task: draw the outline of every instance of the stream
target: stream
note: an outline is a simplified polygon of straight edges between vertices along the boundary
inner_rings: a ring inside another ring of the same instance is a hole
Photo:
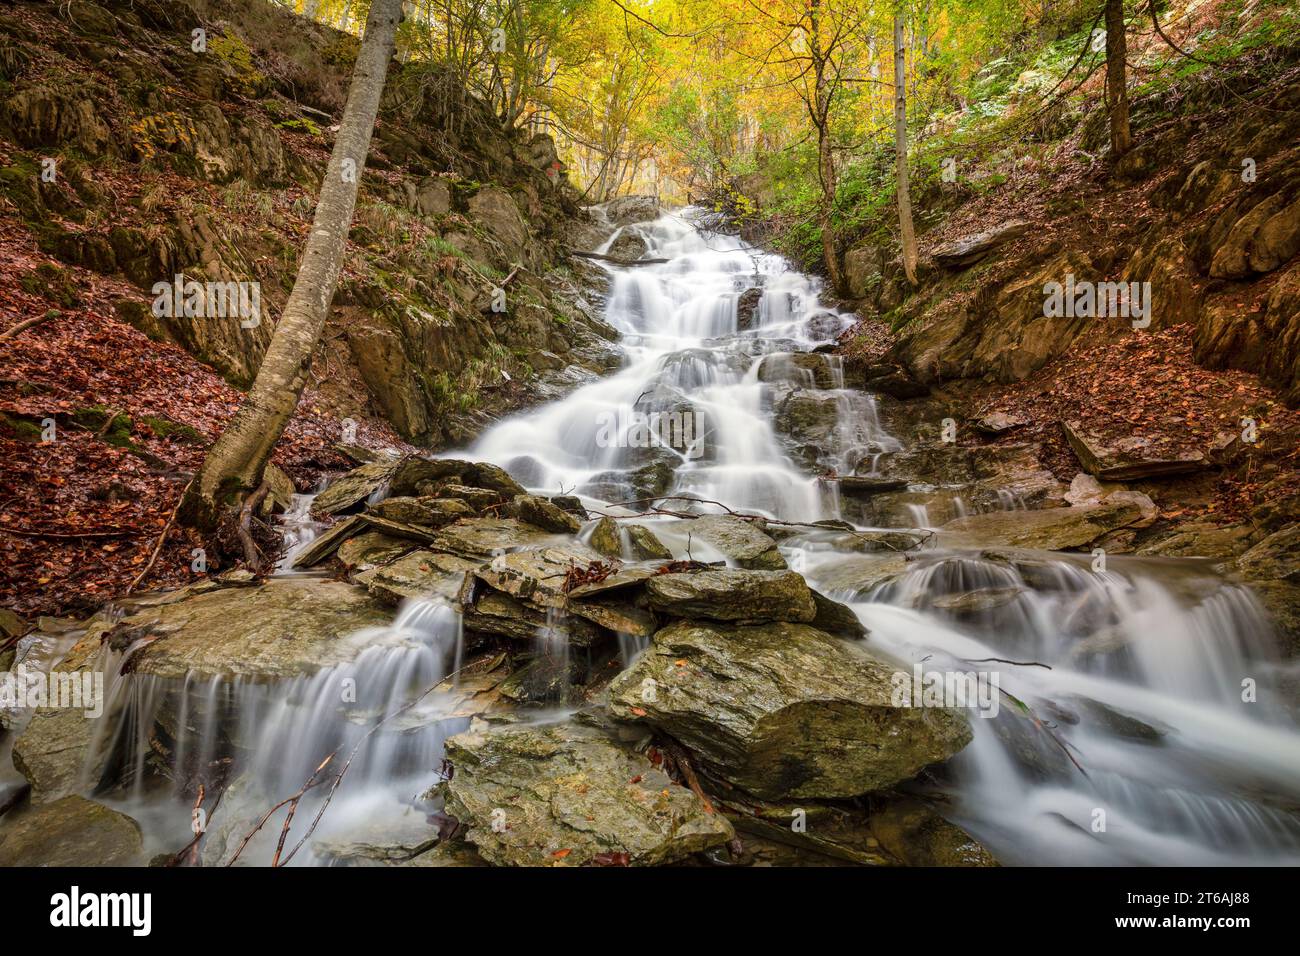
[[[826,348],[853,320],[819,304],[820,283],[739,239],[699,229],[698,210],[686,208],[631,227],[662,265],[612,266],[604,318],[622,334],[623,368],[553,403],[503,420],[454,457],[496,463],[537,494],[578,496],[592,512],[639,517],[679,559],[721,560],[681,517],[729,509],[768,516],[785,561],[822,592],[848,604],[868,630],[867,647],[907,671],[979,672],[997,685],[984,711],[972,711],[973,743],[919,786],[1006,864],[1152,865],[1293,864],[1300,862],[1300,732],[1274,689],[1284,673],[1266,618],[1249,591],[1217,579],[1204,560],[1110,556],[1100,570],[1091,555],[1036,551],[1002,559],[967,541],[949,545],[941,527],[908,555],[863,552],[852,533],[869,530],[819,471],[868,477],[908,443],[887,431],[875,398],[845,386],[839,359]],[[297,863],[332,862],[340,844],[399,842],[402,828],[428,826],[413,804],[430,785],[446,738],[469,725],[455,679],[408,709],[412,691],[458,673],[464,654],[459,616],[443,602],[416,600],[405,604],[393,622],[356,635],[365,652],[308,676],[270,683],[188,678],[178,694],[166,678],[134,674],[127,664],[137,647],[104,645],[98,666],[114,677],[82,792],[94,793],[106,762],[135,770],[136,787],[96,796],[140,821],[154,853],[184,845],[190,833],[189,810],[169,790],[142,786],[153,724],[175,728],[174,777],[215,758],[230,735],[215,715],[234,708],[253,757],[230,770],[232,782],[209,828],[204,855],[226,860],[260,813],[300,788],[326,753],[357,757]],[[796,393],[830,411],[815,450],[778,433],[779,409]],[[303,495],[285,519],[293,549],[304,547],[317,532]],[[248,844],[242,862],[269,863],[279,832],[278,818]],[[304,836],[327,787],[306,795],[286,842],[286,853]],[[845,569],[895,561],[895,573],[855,580]],[[339,681],[360,691],[351,710],[338,710]],[[67,649],[27,647],[46,666]],[[1007,492],[996,505],[1022,515],[1025,505]],[[931,515],[916,505],[910,524],[927,528]],[[392,718],[376,734],[368,730],[380,715]],[[624,665],[641,648],[624,643]],[[974,592],[997,600],[962,603]],[[957,514],[979,507],[955,500]],[[643,514],[650,498],[663,513]]]

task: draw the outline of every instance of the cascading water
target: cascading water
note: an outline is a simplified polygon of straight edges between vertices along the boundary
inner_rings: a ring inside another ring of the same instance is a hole
[[[1250,593],[1217,580],[1201,563],[1112,558],[1107,570],[1092,569],[1088,557],[1036,553],[1011,559],[945,550],[942,532],[899,573],[871,587],[844,589],[837,569],[873,556],[848,552],[843,523],[826,529],[787,525],[780,545],[788,563],[825,592],[848,602],[869,630],[868,647],[903,667],[997,674],[997,712],[971,718],[975,740],[926,787],[947,799],[948,812],[1005,862],[1127,864],[1300,862],[1300,736],[1275,691],[1285,666],[1274,656],[1269,628]],[[874,476],[879,459],[904,447],[880,426],[873,398],[845,388],[838,357],[819,352],[850,320],[818,304],[819,284],[736,238],[701,232],[690,209],[635,227],[660,263],[610,269],[606,319],[623,334],[627,360],[622,370],[553,404],[500,422],[460,457],[496,462],[538,492],[578,494],[598,512],[632,514],[654,499],[679,512],[716,513],[713,502],[793,523],[840,517],[836,482],[818,480],[817,471]],[[331,860],[323,848],[367,823],[398,827],[413,814],[429,828],[415,798],[429,786],[446,738],[469,722],[442,690],[402,708],[461,665],[460,618],[445,604],[413,601],[354,662],[270,685],[213,675],[176,682],[130,672],[135,647],[103,649],[102,669],[113,675],[105,721],[82,784],[143,822],[153,848],[174,850],[188,841],[188,804],[197,771],[224,755],[228,786],[204,845],[204,860],[228,861],[265,811],[299,789],[326,755],[357,758],[299,863]],[[800,401],[834,411],[813,452],[779,436],[773,423]],[[658,514],[641,517],[678,558],[720,559],[681,519]],[[292,552],[311,541],[310,496],[301,496],[285,519]],[[290,849],[304,836],[325,797],[326,786],[307,793],[286,842]],[[255,837],[240,859],[265,864],[275,851],[279,818]],[[564,668],[568,646],[545,626],[538,649]],[[165,794],[145,790],[146,767],[173,779]],[[31,647],[34,663],[48,667],[67,647]],[[622,638],[624,664],[644,648],[644,639]],[[931,523],[923,506],[917,506],[916,526]],[[1008,493],[1003,508],[1024,508]]]
[[[950,798],[951,814],[1007,862],[1125,864],[1270,863],[1300,861],[1300,734],[1277,696],[1279,671],[1268,624],[1250,593],[1217,580],[1201,563],[1113,559],[1109,570],[1097,574],[1084,559],[1042,553],[1032,570],[945,549],[941,534],[911,570],[866,594],[842,594],[870,630],[869,647],[909,668],[998,671],[1003,703],[996,717],[973,717],[975,739],[938,784]],[[842,331],[846,320],[818,305],[818,284],[735,238],[703,234],[688,210],[636,227],[660,264],[614,268],[606,318],[623,333],[629,360],[621,372],[546,408],[504,422],[481,437],[470,456],[499,463],[539,491],[573,491],[605,503],[678,493],[796,522],[839,517],[833,482],[820,482],[794,460],[772,425],[783,388],[816,387],[838,410],[836,425],[823,442],[823,461],[841,473],[874,474],[878,458],[903,446],[880,427],[872,399],[844,388],[837,357],[794,363]],[[651,411],[699,411],[707,425],[694,456],[640,440],[636,428]],[[814,584],[845,558],[813,531],[781,542],[788,562]],[[675,465],[670,485],[651,495],[638,494],[637,473],[659,456]],[[656,533],[682,558],[690,545],[671,519],[652,518]],[[736,307],[742,292],[763,289],[753,322],[742,329]],[[998,495],[1003,511],[1025,509],[1010,491]],[[720,557],[696,541],[691,556],[705,560]],[[915,526],[931,524],[924,505],[914,505]],[[1252,703],[1243,702],[1243,680],[1257,688]],[[966,501],[953,498],[953,515],[967,514]]]

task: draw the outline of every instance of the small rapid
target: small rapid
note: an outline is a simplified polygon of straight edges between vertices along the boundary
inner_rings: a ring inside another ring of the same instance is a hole
[[[1278,687],[1296,675],[1276,650],[1269,623],[1251,592],[1223,580],[1203,561],[1112,556],[1099,568],[1090,555],[949,546],[942,523],[978,509],[958,495],[910,505],[912,547],[863,548],[863,536],[901,533],[849,521],[836,477],[878,480],[881,466],[909,447],[885,428],[875,397],[845,386],[844,369],[829,347],[853,319],[820,303],[820,283],[737,238],[703,229],[700,210],[686,208],[618,230],[602,248],[633,231],[658,263],[609,265],[605,320],[622,334],[623,367],[553,403],[502,420],[454,457],[496,463],[536,494],[578,496],[593,515],[636,516],[678,559],[725,560],[725,555],[691,533],[688,517],[732,511],[765,516],[786,563],[826,595],[847,603],[868,631],[866,646],[904,671],[992,675],[997,693],[972,715],[973,740],[956,758],[912,784],[1006,863],[1107,865],[1300,863],[1300,733]],[[105,709],[75,787],[140,821],[150,853],[173,852],[190,841],[197,812],[205,816],[201,862],[324,864],[403,860],[426,841],[437,806],[424,798],[440,772],[444,741],[476,716],[460,612],[445,599],[406,600],[392,622],[348,637],[362,652],[309,673],[266,680],[195,667],[181,677],[136,672],[135,661],[150,637],[101,645],[93,669],[109,676]],[[281,520],[288,550],[275,571],[282,584],[325,581],[317,572],[292,571],[293,559],[325,528],[311,516],[312,495],[298,495]],[[74,635],[26,637],[17,650],[32,668],[48,671],[70,650]],[[567,674],[570,641],[549,621],[538,629],[536,651]],[[22,787],[6,753],[28,716],[8,715],[0,799]],[[987,507],[1028,515],[1021,497],[1008,488],[988,497]],[[645,649],[648,638],[619,634],[619,659],[625,667]],[[263,815],[297,793],[290,827]],[[546,720],[565,716],[554,709],[511,712],[511,720]],[[220,794],[217,802],[194,799],[200,786]],[[920,475],[908,490],[934,491]],[[348,767],[337,793],[330,780]]]
[[[1289,668],[1277,656],[1268,620],[1248,590],[1224,582],[1196,560],[1113,558],[1105,571],[1093,570],[1090,557],[1040,552],[1021,565],[945,548],[941,532],[916,554],[905,572],[866,590],[838,587],[837,566],[863,557],[826,545],[825,534],[794,527],[780,545],[788,563],[829,594],[847,601],[870,631],[869,647],[904,666],[958,672],[996,671],[1002,696],[996,716],[973,716],[974,740],[930,785],[953,817],[1009,864],[1295,864],[1300,858],[1300,735],[1278,689]],[[850,319],[819,304],[819,283],[734,237],[706,233],[689,208],[634,227],[660,264],[609,268],[612,283],[605,318],[623,333],[629,360],[620,372],[553,405],[503,422],[483,435],[468,455],[501,464],[534,490],[577,493],[608,514],[610,502],[656,499],[664,511],[716,513],[719,505],[796,524],[842,518],[836,486],[809,469],[872,476],[881,458],[905,447],[882,428],[873,397],[845,388],[839,358],[824,351]],[[813,459],[775,427],[780,404],[802,394],[833,405],[836,414]],[[649,449],[634,431],[652,412],[699,412],[703,440],[690,456],[653,434]],[[637,478],[656,459],[672,463],[671,479],[646,495]],[[675,535],[672,517],[643,517],[680,557],[690,543]],[[1014,491],[999,490],[998,505],[1007,512],[1026,509]],[[916,529],[934,529],[926,505],[910,505]],[[739,308],[752,288],[762,292],[749,317]],[[949,518],[968,514],[967,502],[954,496]],[[967,595],[995,598],[989,606],[963,606]],[[692,558],[717,558],[697,543]]]

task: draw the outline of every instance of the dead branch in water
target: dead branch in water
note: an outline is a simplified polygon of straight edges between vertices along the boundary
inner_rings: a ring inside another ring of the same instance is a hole
[[[598,253],[570,250],[569,255],[576,257],[597,260],[620,266],[639,266],[653,264],[663,264],[671,261],[666,258],[646,258],[635,260],[624,259]]]
[[[876,532],[864,532],[851,528],[842,528],[824,524],[777,519],[761,515],[737,511],[718,501],[686,495],[658,495],[639,499],[610,503],[609,507],[626,507],[636,505],[648,505],[644,512],[631,515],[619,515],[588,508],[588,513],[617,520],[622,519],[635,519],[647,513],[679,518],[687,520],[709,516],[654,506],[654,502],[678,500],[713,506],[722,509],[724,515],[756,523],[828,531],[835,531],[878,544],[889,550],[904,553],[923,547],[935,536],[936,532],[930,529],[888,529],[888,531],[916,536],[916,542],[908,547],[898,548]]]
[[[324,759],[313,772],[310,778],[297,793],[281,801],[267,811],[258,823],[243,839],[236,852],[225,865],[232,867],[251,840],[277,810],[286,805],[292,805],[286,821],[286,828],[293,815],[293,811],[302,798],[308,791],[324,782],[317,779],[322,770],[332,761],[337,754],[336,750]],[[280,844],[282,848],[286,830],[282,829]],[[277,847],[276,858],[278,860],[281,847]]]

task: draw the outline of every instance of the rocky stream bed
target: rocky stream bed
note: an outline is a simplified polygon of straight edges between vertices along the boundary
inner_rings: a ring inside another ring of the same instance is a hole
[[[1188,528],[1151,534],[1158,508],[1131,483],[1163,473],[1137,449],[1092,449],[1068,486],[1043,467],[1032,444],[963,448],[943,440],[929,400],[897,398],[850,380],[826,345],[849,320],[819,303],[816,283],[736,239],[703,231],[689,213],[645,211],[596,248],[668,260],[636,267],[611,266],[605,319],[623,335],[623,369],[538,410],[498,423],[465,452],[435,458],[347,446],[357,466],[282,514],[290,549],[269,578],[231,571],[180,590],[119,600],[85,622],[46,621],[17,648],[26,668],[108,675],[104,717],[54,707],[2,715],[13,769],[1,779],[0,864],[197,863],[375,865],[994,865],[1005,863],[1295,862],[1300,856],[1300,736],[1295,732],[1293,667],[1279,649],[1275,627],[1294,614],[1294,525],[1243,531],[1235,547],[1215,548],[1225,531]],[[994,692],[977,707],[899,699],[922,673],[981,676]],[[699,424],[695,443],[675,444],[645,424],[651,414]],[[288,834],[272,807],[297,796]]]

